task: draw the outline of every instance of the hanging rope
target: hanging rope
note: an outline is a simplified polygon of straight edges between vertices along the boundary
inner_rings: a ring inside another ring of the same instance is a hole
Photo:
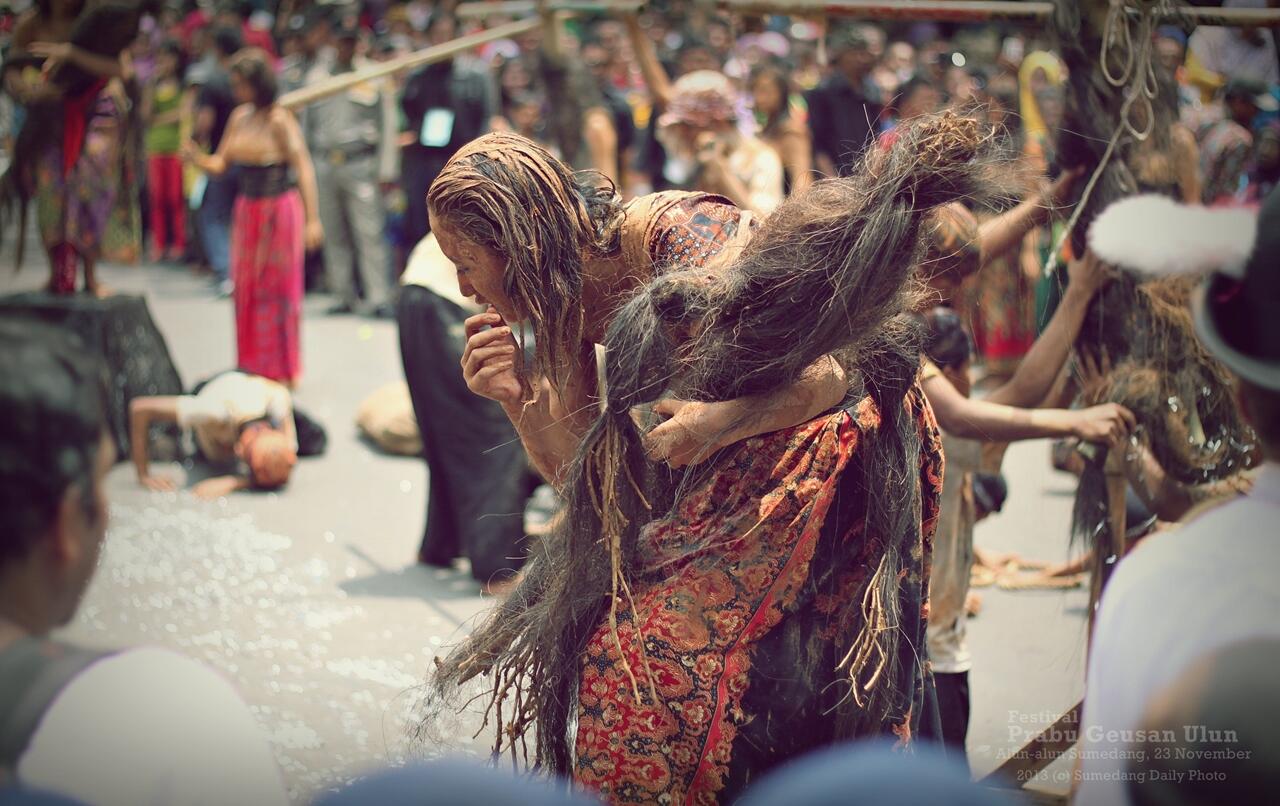
[[[1059,256],[1066,241],[1075,229],[1098,181],[1109,164],[1122,139],[1128,138],[1130,144],[1144,142],[1154,130],[1156,116],[1153,102],[1157,95],[1158,84],[1153,61],[1153,37],[1159,21],[1176,14],[1172,0],[1112,0],[1105,22],[1099,56],[1099,65],[1104,78],[1111,86],[1124,91],[1124,100],[1116,127],[1072,214],[1049,254],[1044,269],[1045,276],[1051,276],[1059,264]],[[1117,73],[1112,71],[1111,64],[1121,62],[1124,67]]]

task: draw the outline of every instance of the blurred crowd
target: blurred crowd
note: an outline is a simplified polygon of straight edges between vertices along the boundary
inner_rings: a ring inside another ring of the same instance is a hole
[[[819,176],[847,173],[872,143],[891,143],[898,123],[949,106],[979,106],[1004,132],[1000,148],[1026,168],[1009,179],[1012,201],[1056,173],[1055,144],[1063,115],[1066,68],[1031,31],[1021,26],[918,23],[820,25],[786,16],[729,17],[698,3],[658,2],[638,16],[581,15],[571,19],[551,52],[539,29],[482,46],[449,60],[376,80],[295,110],[317,180],[316,209],[306,216],[323,226],[323,247],[307,256],[306,289],[326,289],[335,296],[334,311],[392,317],[392,291],[413,247],[429,230],[425,198],[430,182],[460,145],[489,130],[510,129],[541,142],[574,167],[600,169],[629,197],[656,190],[686,188],[720,193],[761,216]],[[234,176],[205,176],[183,153],[185,143],[214,155],[239,99],[232,90],[231,65],[243,49],[260,51],[271,71],[272,96],[283,94],[505,22],[509,17],[456,15],[448,3],[371,1],[350,3],[191,2],[166,3],[145,17],[130,49],[120,99],[138,123],[128,188],[139,214],[111,219],[107,257],[186,263],[207,274],[219,294],[232,293],[229,228],[238,184]],[[1137,177],[1144,186],[1190,203],[1253,204],[1275,185],[1280,168],[1276,51],[1268,31],[1204,28],[1191,35],[1167,26],[1158,32],[1155,51],[1182,113],[1173,148],[1153,152]],[[970,291],[979,352],[997,374],[1022,357],[1045,313],[1044,265],[1052,234],[1038,229]],[[7,155],[23,113],[8,94],[0,102]],[[22,4],[16,3],[0,19],[0,35],[9,40]],[[37,3],[54,16],[79,2]]]

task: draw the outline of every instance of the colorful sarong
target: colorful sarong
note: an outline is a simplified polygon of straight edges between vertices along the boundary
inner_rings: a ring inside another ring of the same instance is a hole
[[[240,196],[234,204],[231,235],[231,269],[234,292],[238,369],[285,383],[295,382],[301,374],[300,316],[304,287],[303,205],[297,189],[290,189],[278,195],[256,198]]]
[[[79,256],[95,261],[103,254],[122,182],[121,136],[123,115],[116,97],[99,83],[82,95],[64,102],[63,136],[49,143],[37,159],[35,167],[35,194],[37,219],[43,245],[55,258],[52,290],[58,293],[74,292]],[[117,257],[130,258],[127,247]]]

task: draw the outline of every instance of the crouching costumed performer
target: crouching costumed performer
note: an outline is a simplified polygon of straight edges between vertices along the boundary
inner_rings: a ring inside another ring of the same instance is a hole
[[[922,222],[934,207],[981,191],[986,132],[973,120],[952,113],[919,121],[888,150],[877,150],[851,179],[822,181],[780,206],[760,225],[722,196],[664,192],[623,204],[599,174],[573,172],[539,147],[512,134],[488,134],[461,150],[435,180],[428,197],[433,232],[458,269],[462,292],[491,307],[471,320],[463,367],[470,389],[503,404],[538,469],[559,487],[566,509],[556,529],[533,548],[521,582],[483,625],[439,664],[431,684],[423,732],[478,685],[497,737],[494,749],[559,774],[614,803],[729,803],[760,774],[803,751],[845,739],[882,735],[909,746],[924,719],[936,719],[925,649],[929,555],[943,472],[938,430],[918,384],[919,336],[909,316]],[[537,346],[531,366],[524,365],[522,341],[531,330]],[[604,346],[601,380],[594,345]]]

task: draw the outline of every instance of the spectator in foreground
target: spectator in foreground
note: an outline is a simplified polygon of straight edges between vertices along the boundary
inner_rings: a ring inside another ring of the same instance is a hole
[[[1231,645],[1192,664],[1179,679],[1152,699],[1142,723],[1145,753],[1130,760],[1128,794],[1137,806],[1197,806],[1201,804],[1230,803],[1239,806],[1261,806],[1272,802],[1280,781],[1280,732],[1273,720],[1280,707],[1280,690],[1274,685],[1274,672],[1280,662],[1280,640],[1272,638],[1247,641]]]
[[[383,806],[417,806],[424,803],[446,803],[455,806],[489,806],[493,804],[521,804],[525,806],[590,806],[600,801],[584,793],[565,791],[563,785],[552,781],[532,779],[481,762],[477,759],[445,758],[376,773],[340,791],[317,800],[314,806],[362,806],[368,804]]]
[[[1103,257],[1140,271],[1169,264],[1186,273],[1208,272],[1206,281],[1193,298],[1193,314],[1200,341],[1238,381],[1237,401],[1243,416],[1255,428],[1263,462],[1250,493],[1189,519],[1181,528],[1150,537],[1119,563],[1103,595],[1092,638],[1081,732],[1084,750],[1078,804],[1121,804],[1132,798],[1118,774],[1123,753],[1132,748],[1124,734],[1138,729],[1155,693],[1179,678],[1199,658],[1238,641],[1280,638],[1280,592],[1275,585],[1273,568],[1280,567],[1280,545],[1274,529],[1280,510],[1280,331],[1275,313],[1280,306],[1280,193],[1271,193],[1254,225],[1251,212],[1190,207],[1153,215],[1153,204],[1170,204],[1159,199],[1133,199],[1113,205],[1094,222],[1093,229],[1109,237],[1091,236],[1091,246]],[[1161,254],[1150,239],[1167,230],[1174,215],[1179,231],[1199,233],[1197,250]]]
[[[192,660],[156,647],[108,652],[92,651],[49,639],[48,633],[72,620],[93,573],[107,529],[108,505],[103,484],[116,456],[104,417],[105,379],[101,367],[88,358],[83,346],[63,331],[27,323],[0,322],[0,507],[6,526],[0,538],[0,712],[9,715],[0,729],[0,778],[14,778],[20,785],[106,806],[150,806],[210,803],[211,793],[222,803],[284,804],[288,801],[268,746],[244,702],[223,678]]]

